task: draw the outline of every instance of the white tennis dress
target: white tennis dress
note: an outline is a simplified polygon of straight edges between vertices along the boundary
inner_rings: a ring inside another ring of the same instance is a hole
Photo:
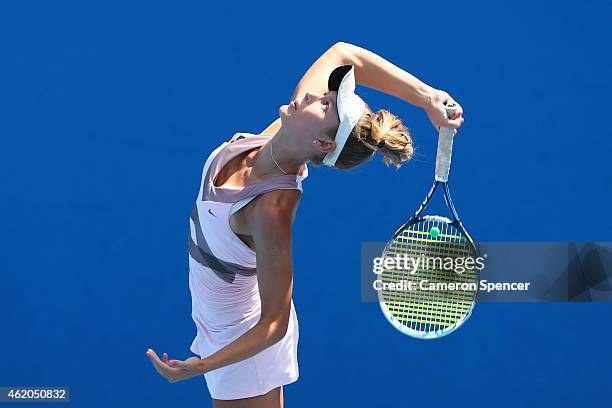
[[[255,325],[259,320],[261,308],[256,272],[256,254],[232,230],[229,223],[230,216],[260,194],[277,189],[298,189],[302,191],[301,183],[308,175],[307,167],[303,175],[281,175],[238,189],[213,186],[213,182],[224,165],[239,154],[263,145],[269,140],[271,136],[237,133],[231,142],[225,142],[211,153],[204,166],[199,193],[190,218],[189,243],[189,283],[192,299],[192,317],[196,325],[197,333],[190,350],[201,357],[207,357],[232,342]],[[252,357],[204,374],[211,398],[223,400],[238,399],[262,395],[275,388],[296,381],[298,377],[297,346],[299,337],[297,315],[292,301],[289,326],[283,339]]]

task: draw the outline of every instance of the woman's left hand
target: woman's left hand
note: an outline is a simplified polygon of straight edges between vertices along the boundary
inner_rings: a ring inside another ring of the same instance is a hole
[[[180,360],[169,360],[167,353],[163,353],[162,360],[158,357],[154,350],[150,349],[145,353],[150,359],[158,373],[167,379],[171,383],[173,383],[200,375],[204,373],[204,367],[203,360],[197,357],[191,357],[184,361]]]

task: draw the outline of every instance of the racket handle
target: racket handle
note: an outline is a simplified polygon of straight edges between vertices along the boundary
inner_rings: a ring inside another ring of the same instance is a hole
[[[447,182],[449,174],[451,161],[454,129],[450,128],[441,127],[440,126],[436,160],[435,181]],[[456,105],[450,103],[446,108],[448,117],[451,118],[456,113]]]

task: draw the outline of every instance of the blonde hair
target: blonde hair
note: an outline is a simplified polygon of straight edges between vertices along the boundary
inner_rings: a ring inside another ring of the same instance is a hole
[[[355,167],[373,157],[376,151],[380,151],[383,155],[383,160],[385,164],[394,166],[398,168],[412,157],[414,151],[412,139],[409,131],[403,124],[400,119],[387,110],[382,109],[375,113],[366,105],[364,113],[352,131],[336,163],[336,167],[344,169]],[[313,164],[320,164],[320,160],[313,160]]]

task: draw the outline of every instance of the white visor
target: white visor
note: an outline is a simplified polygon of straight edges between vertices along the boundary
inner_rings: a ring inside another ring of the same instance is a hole
[[[330,75],[328,83],[329,91],[337,91],[337,98],[336,102],[340,123],[335,138],[336,148],[324,156],[323,163],[328,166],[333,167],[341,153],[351,132],[361,117],[365,109],[365,103],[359,96],[355,94],[355,82],[354,67],[351,65],[345,65],[335,68]]]

